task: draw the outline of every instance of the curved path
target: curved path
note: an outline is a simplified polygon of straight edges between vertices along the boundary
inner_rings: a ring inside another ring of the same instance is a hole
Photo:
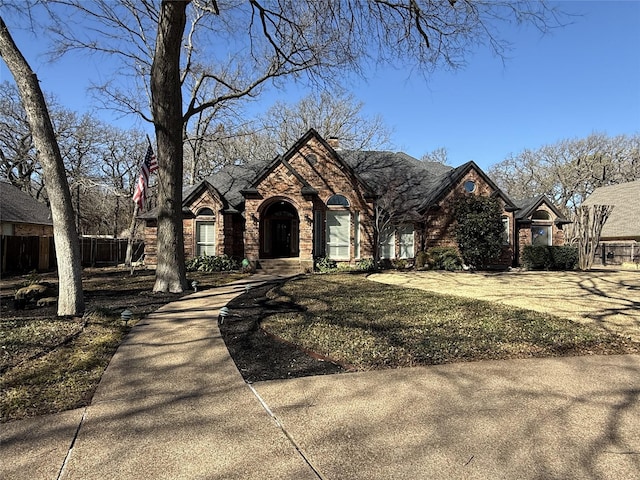
[[[0,479],[330,479],[340,480],[357,479],[501,478],[632,479],[640,469],[640,355],[484,362],[324,376],[245,384],[228,354],[216,323],[219,308],[244,290],[245,284],[270,280],[254,277],[248,280],[191,295],[158,310],[133,328],[106,370],[91,405],[85,409],[0,425]]]

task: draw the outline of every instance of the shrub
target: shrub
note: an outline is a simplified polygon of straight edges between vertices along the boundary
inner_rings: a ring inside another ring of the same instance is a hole
[[[394,269],[398,270],[402,270],[406,269],[408,265],[408,261],[405,259],[393,259],[391,263]]]
[[[356,268],[359,270],[366,271],[372,271],[376,269],[376,265],[374,259],[370,258],[365,258],[367,259],[363,259],[359,260],[356,264]]]
[[[577,247],[565,246],[528,245],[524,247],[522,255],[522,263],[525,268],[531,270],[570,270],[574,269],[578,261],[578,251]]]
[[[429,255],[424,251],[420,251],[416,254],[415,263],[415,267],[419,269],[421,269],[428,265],[429,259]]]
[[[241,266],[239,261],[232,258],[227,255],[215,256],[202,255],[194,258],[186,262],[186,267],[187,271],[214,272],[231,271],[235,271],[239,270]]]
[[[323,256],[325,257],[320,257],[315,259],[315,266],[316,270],[324,273],[333,271],[337,270],[337,262],[331,259],[327,256]]]
[[[427,250],[426,255],[428,263],[427,266],[432,269],[439,270],[455,271],[462,268],[462,260],[455,248],[451,247],[432,247]]]

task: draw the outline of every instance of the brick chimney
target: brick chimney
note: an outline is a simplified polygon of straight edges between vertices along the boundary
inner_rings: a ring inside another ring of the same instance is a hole
[[[328,143],[334,150],[340,150],[340,141],[338,137],[333,136],[328,138]]]

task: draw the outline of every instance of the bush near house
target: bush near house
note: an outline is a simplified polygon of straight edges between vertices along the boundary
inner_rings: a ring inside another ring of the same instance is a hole
[[[453,271],[462,269],[462,259],[455,248],[451,247],[433,247],[427,250],[428,259],[428,265],[431,269]]]
[[[528,245],[524,247],[522,257],[522,263],[525,268],[531,270],[574,270],[578,261],[578,248],[570,246],[558,246]]]
[[[194,258],[186,262],[186,267],[187,271],[212,272],[224,272],[239,271],[241,268],[241,262],[226,255],[216,256],[212,256],[202,255]]]
[[[459,199],[455,204],[454,213],[457,224],[455,230],[456,239],[464,263],[473,268],[484,269],[501,255],[504,242],[504,227],[502,221],[502,207],[496,198],[471,195]]]

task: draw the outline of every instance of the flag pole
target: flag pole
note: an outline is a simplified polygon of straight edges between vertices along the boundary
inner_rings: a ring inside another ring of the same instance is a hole
[[[129,230],[129,234],[125,259],[125,266],[130,267],[131,269],[131,276],[134,272],[134,264],[132,259],[133,253],[133,243],[137,227],[137,218],[139,211],[139,206],[137,202],[134,202],[134,208]],[[152,148],[151,140],[148,134],[146,136],[150,147]],[[144,157],[143,160],[144,163]]]

